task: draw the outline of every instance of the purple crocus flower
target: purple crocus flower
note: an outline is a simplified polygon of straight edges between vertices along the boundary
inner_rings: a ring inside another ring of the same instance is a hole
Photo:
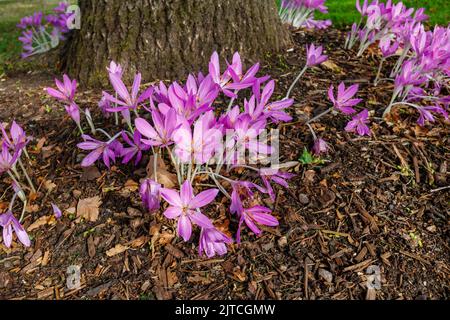
[[[141,134],[136,129],[133,135],[133,140],[130,139],[127,133],[122,132],[122,137],[124,140],[130,147],[122,148],[121,156],[123,157],[122,162],[124,164],[128,163],[131,159],[135,157],[134,165],[138,165],[142,157],[142,151],[146,151],[151,148],[149,145],[142,143],[141,138]]]
[[[150,125],[145,119],[141,118],[135,118],[135,124],[136,128],[142,135],[149,139],[142,139],[141,142],[150,146],[159,146],[164,147],[169,145],[173,143],[172,139],[174,131],[177,127],[177,116],[176,111],[172,108],[170,108],[164,117],[157,109],[153,109],[151,112],[154,126]]]
[[[320,64],[322,63],[328,59],[328,55],[322,55],[322,53],[323,49],[321,45],[316,48],[314,44],[312,44],[306,49],[307,53],[307,66],[309,67]]]
[[[16,149],[13,154],[13,155],[10,154],[8,146],[6,142],[2,142],[2,149],[0,155],[0,173],[2,173],[6,172],[12,168],[15,164],[18,159],[20,152],[20,151]]]
[[[120,77],[122,77],[123,71],[123,70],[120,64],[115,63],[117,62],[111,61],[109,67],[107,67],[108,72],[111,74],[115,74],[119,76]]]
[[[57,219],[61,218],[62,214],[62,212],[58,206],[56,204],[52,203],[51,204],[55,218]]]
[[[80,125],[80,114],[78,105],[74,102],[73,102],[69,105],[65,106],[65,109],[68,114],[79,127]]]
[[[199,208],[206,206],[214,200],[220,190],[216,189],[210,189],[202,192],[195,196],[193,189],[189,181],[187,180],[182,184],[180,193],[172,189],[162,188],[161,193],[162,198],[168,202],[170,206],[162,213],[169,219],[178,219],[177,230],[179,236],[181,236],[186,242],[190,239],[192,232],[192,222],[203,228],[214,228],[209,218],[200,212]]]
[[[346,89],[345,85],[342,81],[338,87],[337,96],[335,99],[334,94],[334,87],[335,86],[331,85],[328,91],[328,96],[330,100],[333,104],[336,109],[348,115],[352,114],[356,112],[352,107],[356,105],[362,101],[362,99],[352,99],[357,92],[359,87],[357,84],[353,85]]]
[[[64,102],[71,103],[73,102],[74,96],[76,92],[77,84],[76,80],[70,80],[70,79],[65,73],[63,76],[63,82],[62,82],[55,78],[55,82],[58,89],[57,90],[52,88],[45,88],[48,94],[55,98]]]
[[[254,207],[242,209],[240,216],[241,216],[237,233],[236,239],[238,244],[240,241],[240,236],[242,224],[244,221],[248,227],[257,235],[261,234],[262,231],[258,228],[257,224],[274,227],[280,224],[277,219],[271,215],[270,216],[271,211],[269,208],[262,206],[252,206]]]
[[[14,121],[13,121],[10,128],[10,134],[11,138],[9,138],[8,134],[7,134],[5,129],[1,123],[0,124],[0,129],[2,133],[4,142],[11,149],[18,151],[19,155],[20,155],[23,148],[27,145],[30,140],[30,138],[26,136],[26,135],[23,129]]]
[[[144,207],[151,213],[157,211],[160,207],[160,193],[161,185],[151,179],[146,178],[141,184],[139,191]]]
[[[367,125],[368,121],[369,123],[368,117],[369,117],[367,108],[363,110],[363,111],[353,117],[351,121],[350,120],[344,129],[348,132],[355,132],[359,135],[362,136],[366,135],[370,136],[370,129]]]
[[[431,112],[439,113],[446,119],[448,119],[448,115],[446,111],[441,107],[438,105],[434,105],[436,106],[418,106],[418,108],[416,108],[419,112],[419,117],[417,121],[417,122],[420,126],[424,126],[426,121],[433,122],[435,121],[433,114]]]
[[[0,226],[3,227],[3,241],[5,246],[9,248],[11,247],[13,235],[13,231],[15,232],[18,239],[24,246],[29,247],[31,244],[30,238],[25,230],[18,220],[16,219],[11,211],[7,211],[7,212],[0,215]]]
[[[328,143],[327,145],[326,141],[321,138],[319,138],[314,140],[314,144],[312,149],[314,154],[318,156],[318,155],[328,152],[329,148]]]
[[[268,168],[264,168],[259,170],[260,174],[260,175],[264,185],[272,201],[275,201],[275,194],[270,182],[272,181],[286,188],[290,188],[286,180],[291,178],[295,176],[294,174],[286,172],[282,172],[276,169]]]
[[[136,109],[138,105],[147,99],[150,98],[153,93],[154,88],[152,86],[148,88],[138,96],[140,86],[141,82],[141,74],[139,73],[135,76],[132,87],[131,94],[128,90],[122,80],[118,68],[114,68],[116,73],[110,73],[109,75],[110,81],[114,89],[119,96],[122,100],[116,98],[109,94],[105,92],[104,95],[109,101],[118,105],[118,106],[107,109],[107,111],[112,112],[116,112],[133,109]]]
[[[227,249],[226,244],[231,244],[232,242],[231,238],[230,238],[220,231],[213,227],[214,228],[203,228],[201,229],[199,245],[199,255],[201,256],[203,251],[207,257],[211,258],[217,254],[219,256],[227,254]]]
[[[83,134],[82,137],[85,141],[78,144],[77,143],[77,147],[83,150],[92,150],[92,152],[87,155],[81,162],[81,166],[86,167],[90,166],[102,156],[103,161],[108,168],[110,168],[110,161],[115,162],[116,153],[115,153],[113,141],[105,142],[97,140],[89,136],[90,135]]]
[[[274,123],[291,121],[292,117],[283,111],[292,105],[294,101],[293,99],[285,99],[269,103],[270,98],[273,94],[275,85],[275,81],[271,80],[265,86],[260,94],[260,82],[258,81],[254,83],[253,90],[254,95],[256,98],[256,108],[250,112],[246,110],[247,113],[251,115],[254,121],[263,120],[261,117],[258,119],[259,115],[263,113],[265,118],[271,119]]]

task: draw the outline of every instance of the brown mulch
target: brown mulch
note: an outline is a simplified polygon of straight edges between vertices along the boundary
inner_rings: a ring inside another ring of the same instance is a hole
[[[150,215],[143,211],[136,187],[139,179],[145,176],[145,158],[139,168],[117,165],[109,171],[102,165],[86,170],[79,166],[83,155],[75,146],[81,140],[73,124],[63,111],[52,108],[54,101],[45,95],[42,88],[53,85],[52,75],[41,72],[11,75],[0,80],[0,121],[16,118],[35,139],[30,146],[32,176],[39,186],[37,198],[29,207],[25,227],[33,225],[31,249],[15,243],[10,250],[0,244],[0,299],[331,299],[448,299],[450,286],[449,215],[449,152],[449,125],[441,119],[434,125],[421,128],[416,125],[417,114],[410,110],[398,110],[389,125],[378,119],[392,92],[392,82],[382,82],[375,88],[372,83],[379,59],[374,49],[358,59],[353,51],[342,50],[344,34],[334,29],[322,32],[294,32],[295,46],[285,54],[267,57],[263,69],[277,81],[276,96],[281,97],[305,61],[304,44],[309,43],[324,44],[333,64],[310,69],[294,91],[293,122],[281,125],[281,161],[298,160],[304,147],[310,148],[312,141],[304,121],[329,107],[326,95],[328,87],[341,81],[360,84],[360,96],[369,110],[376,110],[371,137],[360,138],[344,131],[345,117],[328,115],[313,126],[334,148],[320,165],[299,165],[292,170],[298,175],[292,180],[290,190],[278,189],[277,201],[272,205],[281,225],[275,229],[266,228],[262,236],[256,237],[246,229],[243,233],[243,244],[232,246],[228,255],[208,260],[197,256],[198,233],[190,244],[175,238],[175,227],[160,215]],[[101,199],[98,219],[80,221],[75,215],[79,200],[96,196]],[[216,224],[227,224],[226,198],[207,207],[206,213],[216,218]],[[369,266],[378,266],[381,272],[381,289],[368,290],[366,285]],[[72,265],[81,266],[81,287],[67,289],[67,268]],[[94,109],[100,90],[83,91],[78,100],[82,106]],[[66,212],[58,222],[51,218],[50,202],[56,202]],[[0,193],[8,186],[7,177],[1,176]],[[235,230],[236,222],[232,218],[230,230]],[[3,208],[8,199],[2,197],[0,204]],[[39,218],[43,225],[35,225]]]

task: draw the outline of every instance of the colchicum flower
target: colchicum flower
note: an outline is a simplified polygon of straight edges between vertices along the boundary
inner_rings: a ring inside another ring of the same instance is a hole
[[[231,244],[232,242],[231,238],[230,238],[220,231],[213,227],[214,228],[202,228],[200,234],[200,238],[198,250],[200,257],[204,253],[209,259],[216,255],[224,255],[227,253],[227,249],[226,244]]]
[[[155,211],[159,210],[160,206],[160,193],[161,185],[151,179],[146,178],[141,184],[139,191],[144,207],[151,213],[155,212]]]
[[[356,105],[362,101],[362,99],[352,99],[357,92],[359,87],[357,84],[353,85],[346,89],[343,82],[338,85],[337,97],[335,99],[334,92],[334,87],[335,86],[331,85],[328,91],[328,96],[330,100],[333,104],[336,109],[348,115],[352,114],[356,112],[352,107]]]
[[[0,226],[3,227],[3,242],[6,247],[11,247],[13,235],[13,231],[15,232],[18,239],[24,246],[29,247],[31,243],[30,239],[27,233],[23,227],[15,217],[11,211],[7,211],[7,212],[0,215]]]
[[[162,213],[169,219],[178,219],[177,231],[179,236],[180,236],[186,241],[190,240],[192,232],[192,223],[193,223],[203,228],[213,228],[211,221],[205,215],[200,212],[199,208],[206,206],[214,200],[220,190],[216,189],[210,189],[202,192],[195,196],[193,189],[189,181],[187,179],[182,185],[179,193],[172,189],[162,188],[160,192],[163,199],[167,201],[170,206]]]

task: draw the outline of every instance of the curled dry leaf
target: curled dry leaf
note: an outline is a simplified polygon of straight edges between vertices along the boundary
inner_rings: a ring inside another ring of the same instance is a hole
[[[101,205],[101,201],[99,196],[84,199],[80,199],[78,202],[77,209],[77,217],[80,217],[92,222],[94,222],[98,219],[99,211],[99,206]]]

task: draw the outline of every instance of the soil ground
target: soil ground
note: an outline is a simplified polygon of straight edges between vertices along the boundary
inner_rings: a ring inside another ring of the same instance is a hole
[[[310,148],[312,140],[304,121],[330,106],[326,96],[328,87],[341,81],[360,84],[359,97],[364,98],[364,106],[373,111],[372,137],[359,138],[344,131],[346,117],[327,115],[313,126],[333,148],[320,165],[299,165],[291,170],[298,175],[290,182],[290,190],[279,189],[275,203],[269,204],[280,221],[278,229],[267,228],[260,238],[246,230],[240,245],[233,244],[227,255],[208,260],[197,256],[197,234],[192,243],[184,243],[175,236],[175,229],[161,214],[151,215],[143,212],[136,185],[145,175],[145,158],[140,167],[117,165],[109,171],[102,165],[86,170],[79,167],[83,154],[75,146],[81,140],[72,122],[43,91],[44,86],[53,86],[53,75],[47,72],[11,73],[0,80],[0,118],[2,122],[15,118],[35,138],[29,149],[32,178],[39,186],[38,197],[29,205],[24,227],[32,229],[32,246],[27,249],[15,242],[10,250],[0,244],[0,298],[11,299],[448,299],[450,294],[449,199],[449,124],[440,119],[434,124],[421,128],[416,125],[417,114],[407,109],[396,109],[389,124],[381,121],[380,116],[392,92],[392,82],[382,82],[375,88],[372,83],[380,59],[374,49],[359,59],[353,51],[343,50],[344,33],[330,30],[321,32],[295,32],[293,50],[265,59],[263,70],[277,81],[276,93],[280,98],[305,63],[305,43],[324,44],[332,63],[309,70],[293,93],[297,103],[290,109],[295,121],[281,125],[281,161],[298,160],[304,147]],[[94,222],[76,220],[75,210],[79,200],[99,195],[101,201],[99,218]],[[231,219],[230,230],[235,230],[236,222],[225,209],[229,204],[219,199],[205,210],[219,224],[226,226]],[[73,289],[66,288],[67,268],[71,265],[81,266],[81,287]],[[101,90],[83,90],[79,95],[80,105],[94,110]],[[367,290],[367,278],[371,273],[369,266],[378,266],[381,276],[381,288]],[[65,212],[60,220],[51,219],[50,201],[57,203]],[[7,176],[2,176],[0,191],[9,195]],[[4,211],[8,197],[1,197],[0,204]],[[99,112],[94,112],[95,121],[103,121]]]

